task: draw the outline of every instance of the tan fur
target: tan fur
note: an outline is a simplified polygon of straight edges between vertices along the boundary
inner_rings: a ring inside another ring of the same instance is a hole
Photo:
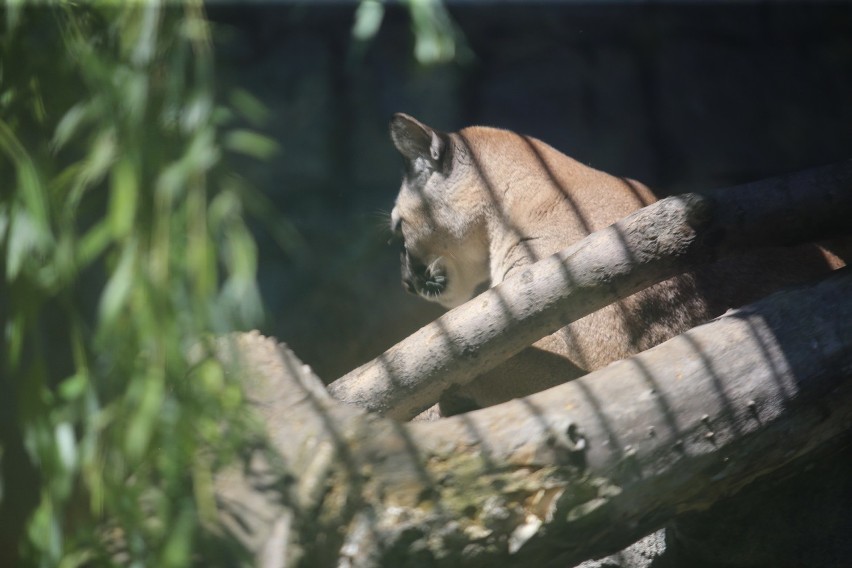
[[[613,176],[582,164],[538,140],[500,129],[473,126],[451,134],[440,133],[405,115],[396,115],[391,124],[391,136],[409,166],[392,214],[392,225],[402,233],[406,249],[402,263],[429,267],[424,278],[434,273],[446,274],[443,292],[429,299],[451,308],[470,299],[480,285],[494,286],[528,264],[552,254],[657,199],[647,187],[635,181]],[[441,410],[448,413],[494,404],[550,387],[652,346],[725,311],[782,286],[830,269],[829,262],[814,248],[795,252],[773,251],[726,261],[706,270],[667,281],[595,313],[546,338],[468,386],[443,397]]]

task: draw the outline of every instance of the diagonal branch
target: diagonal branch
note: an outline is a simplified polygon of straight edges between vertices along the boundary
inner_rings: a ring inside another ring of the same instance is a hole
[[[852,215],[852,160],[734,188],[667,198],[640,210],[604,230],[592,234],[563,251],[533,265],[431,323],[376,358],[330,384],[329,390],[335,398],[390,417],[409,419],[438,400],[440,394],[453,384],[464,384],[516,354],[539,339],[619,299],[729,253],[767,245],[793,245],[849,232]]]

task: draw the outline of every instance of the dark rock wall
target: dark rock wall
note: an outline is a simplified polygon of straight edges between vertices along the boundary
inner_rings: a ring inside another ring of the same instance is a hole
[[[405,111],[447,131],[475,123],[504,127],[538,137],[584,162],[607,171],[640,179],[666,193],[728,185],[852,157],[852,3],[588,3],[479,3],[451,4],[450,9],[467,39],[471,54],[466,62],[427,68],[416,65],[409,22],[403,9],[389,7],[379,36],[367,46],[350,41],[354,4],[211,5],[207,11],[218,27],[219,76],[222,90],[243,87],[264,102],[270,112],[261,130],[278,141],[282,150],[270,163],[241,162],[243,174],[268,196],[304,238],[298,254],[285,254],[259,223],[257,233],[261,248],[261,285],[269,316],[265,331],[285,341],[327,381],[371,358],[442,311],[404,293],[399,283],[397,251],[388,245],[387,216],[397,189],[401,165],[386,136],[387,120],[394,111]]]

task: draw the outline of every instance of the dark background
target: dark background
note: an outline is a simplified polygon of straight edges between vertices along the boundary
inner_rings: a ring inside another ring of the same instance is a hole
[[[364,362],[440,314],[441,310],[402,292],[396,248],[388,246],[387,216],[398,188],[401,164],[387,137],[387,121],[393,112],[405,111],[438,128],[451,131],[473,123],[498,126],[533,135],[593,167],[642,180],[664,194],[735,184],[852,157],[852,3],[726,3],[692,2],[625,4],[456,2],[448,6],[466,39],[470,55],[461,62],[424,68],[414,60],[411,24],[404,8],[389,6],[379,35],[369,45],[351,40],[355,3],[208,5],[208,14],[217,25],[218,74],[221,88],[245,87],[270,109],[260,130],[275,139],[282,149],[269,163],[240,163],[244,175],[267,196],[302,236],[295,250],[284,251],[260,222],[257,227],[260,250],[260,281],[269,316],[263,331],[285,341],[328,382]]]

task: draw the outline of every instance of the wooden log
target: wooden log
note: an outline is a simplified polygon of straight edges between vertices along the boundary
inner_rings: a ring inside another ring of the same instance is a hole
[[[278,499],[261,498],[278,509],[259,522],[246,512],[240,526],[267,526],[266,537],[254,540],[253,550],[274,550],[292,566],[481,566],[510,565],[563,566],[616,551],[655,529],[676,513],[704,509],[718,499],[831,443],[852,426],[852,272],[845,270],[816,286],[779,293],[688,332],[639,355],[531,397],[436,422],[403,424],[333,401],[295,357],[258,335],[237,339],[247,391],[258,404],[272,443],[263,457],[272,466],[277,485],[242,479],[243,494],[277,487]]]

